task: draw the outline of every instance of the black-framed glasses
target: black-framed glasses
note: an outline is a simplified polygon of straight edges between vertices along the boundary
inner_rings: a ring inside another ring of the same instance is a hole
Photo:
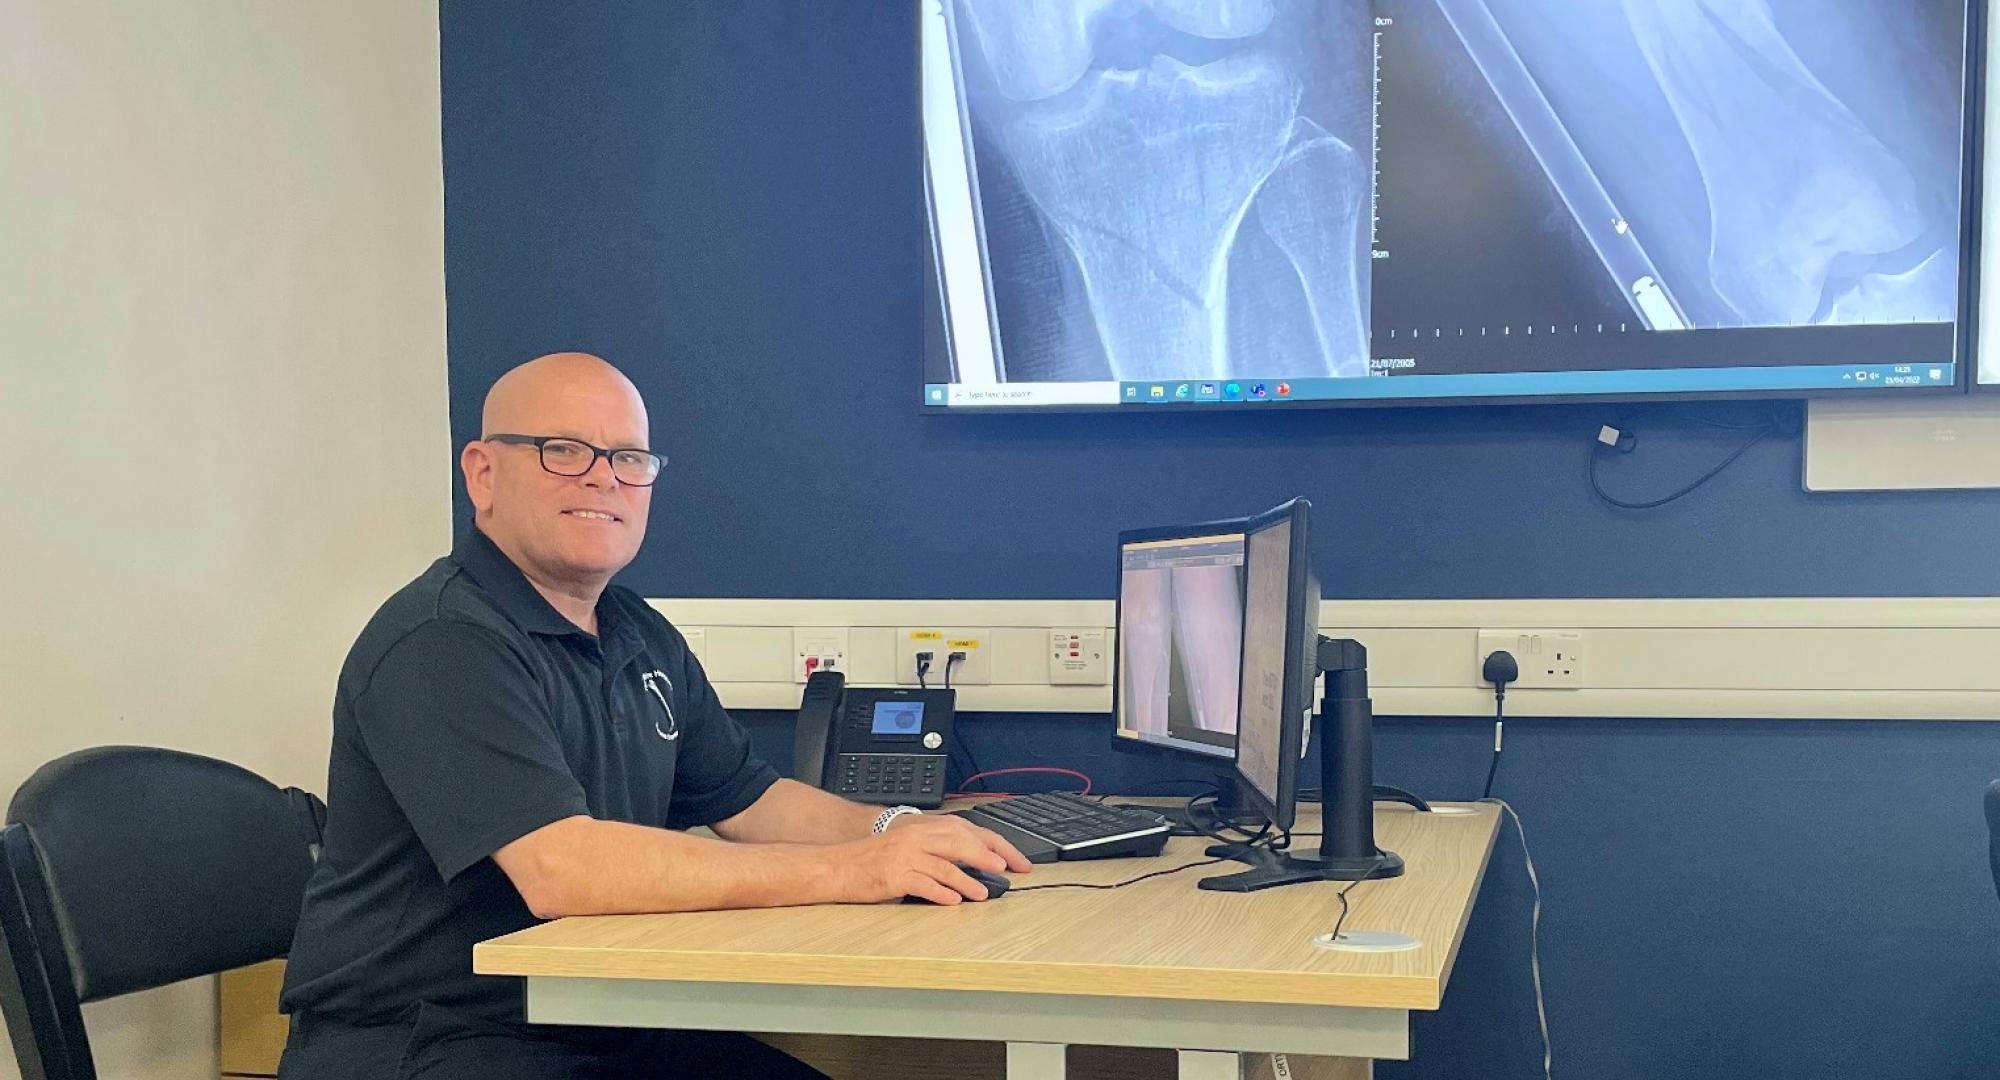
[[[532,446],[537,449],[542,467],[552,474],[568,477],[579,477],[588,473],[600,457],[608,460],[613,476],[623,485],[644,487],[653,485],[666,464],[666,458],[648,450],[636,448],[601,448],[574,438],[515,434],[496,434],[483,437],[483,441],[514,445]]]

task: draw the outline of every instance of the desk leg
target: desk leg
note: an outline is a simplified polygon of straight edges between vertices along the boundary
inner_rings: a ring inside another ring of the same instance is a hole
[[[1066,1044],[1008,1042],[1007,1047],[1006,1070],[1007,1080],[1066,1080]]]
[[[1244,1075],[1242,1055],[1231,1052],[1180,1050],[1178,1054],[1178,1080],[1243,1080]]]

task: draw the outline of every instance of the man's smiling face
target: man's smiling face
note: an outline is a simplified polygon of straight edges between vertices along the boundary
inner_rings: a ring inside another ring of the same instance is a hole
[[[599,457],[583,476],[559,476],[545,469],[535,446],[480,442],[469,446],[462,460],[479,527],[532,579],[548,585],[602,585],[634,559],[645,534],[652,489],[621,483],[613,476],[609,460]],[[489,397],[484,418],[484,435],[505,433],[567,438],[607,449],[643,449],[649,446],[647,414],[635,388],[615,369],[592,357],[562,353],[509,373]]]

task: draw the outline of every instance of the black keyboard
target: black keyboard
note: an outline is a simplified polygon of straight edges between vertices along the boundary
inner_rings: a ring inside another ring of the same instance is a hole
[[[1070,793],[1039,793],[984,803],[958,813],[979,824],[992,829],[1011,841],[1033,862],[1158,855],[1172,828],[1162,816],[1139,808],[1110,806]]]

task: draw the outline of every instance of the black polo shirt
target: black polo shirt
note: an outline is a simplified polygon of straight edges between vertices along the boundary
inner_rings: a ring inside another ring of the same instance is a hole
[[[452,552],[388,600],[366,626],[345,661],[336,690],[324,853],[310,881],[286,974],[283,1006],[359,1023],[391,1020],[425,1001],[508,1023],[522,1018],[521,980],[471,974],[472,945],[537,923],[491,854],[543,825],[575,815],[677,829],[713,823],[747,809],[777,779],[775,771],[752,755],[746,735],[724,710],[681,634],[633,593],[613,585],[597,603],[598,636],[591,636],[561,616],[493,543],[475,528]]]

